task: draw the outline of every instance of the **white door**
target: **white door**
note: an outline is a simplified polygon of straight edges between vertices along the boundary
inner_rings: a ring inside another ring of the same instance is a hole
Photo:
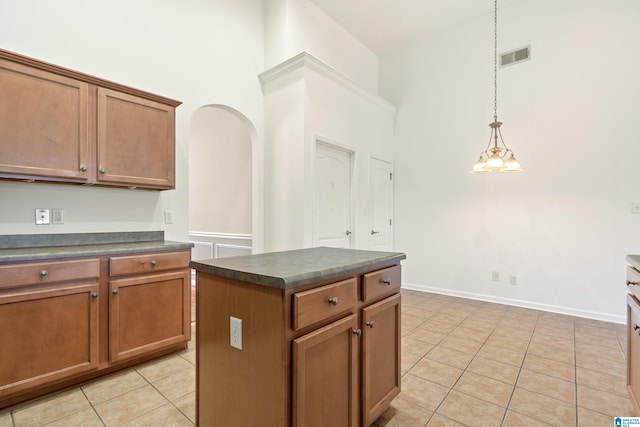
[[[349,248],[351,240],[351,193],[352,153],[348,151],[321,143],[316,143],[315,180],[316,184],[314,202],[314,215],[313,246],[323,246],[343,248]]]
[[[393,177],[391,163],[371,157],[370,168],[370,186],[371,208],[372,217],[371,220],[371,229],[368,230],[369,236],[369,248],[373,250],[388,251],[392,250],[393,196]]]

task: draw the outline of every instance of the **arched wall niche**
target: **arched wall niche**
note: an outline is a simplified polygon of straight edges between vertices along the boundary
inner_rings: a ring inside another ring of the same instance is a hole
[[[191,118],[189,144],[189,218],[190,240],[196,244],[193,253],[193,259],[203,259],[262,252],[263,220],[262,149],[259,143],[255,127],[245,115],[230,106],[209,103],[195,110]]]

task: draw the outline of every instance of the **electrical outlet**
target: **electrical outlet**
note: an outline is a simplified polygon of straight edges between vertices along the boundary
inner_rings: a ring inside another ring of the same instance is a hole
[[[35,210],[35,224],[38,225],[46,225],[50,224],[50,213],[49,209],[37,208]]]
[[[64,224],[65,218],[65,213],[64,209],[58,208],[53,208],[52,211],[52,224]]]
[[[518,279],[516,275],[510,275],[510,285],[514,285],[514,286],[518,284]]]
[[[500,278],[499,273],[500,272],[494,271],[492,273],[492,280],[498,282],[499,282]]]
[[[230,315],[230,345],[242,351],[242,320],[234,317]]]

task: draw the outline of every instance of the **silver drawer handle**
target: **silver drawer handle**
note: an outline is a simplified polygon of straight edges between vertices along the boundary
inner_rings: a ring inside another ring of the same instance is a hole
[[[100,167],[99,172],[101,174],[105,174],[106,172],[105,168],[104,167]]]
[[[356,329],[352,331],[354,335],[360,337],[362,333],[361,329]]]
[[[151,261],[151,265],[154,266],[158,265],[157,264],[157,262],[155,259]]]
[[[379,231],[371,230],[371,235],[379,234],[381,232]]]
[[[639,285],[640,283],[640,282],[635,281],[631,281],[627,280],[626,282],[627,286],[632,285]]]
[[[389,280],[382,280],[382,283],[385,285],[391,285],[391,281]]]
[[[113,289],[112,293],[113,295],[117,295],[119,291],[117,290],[119,289]]]
[[[48,271],[46,270],[41,270],[39,273],[41,277],[44,277],[48,275]]]
[[[338,299],[337,297],[333,297],[328,299],[328,303],[334,306],[338,305],[339,300]]]
[[[84,165],[80,165],[80,170],[81,172],[85,172],[87,171],[87,167]]]
[[[370,328],[374,328],[375,323],[373,322],[375,321],[368,321],[370,322],[366,322],[366,326],[368,326]]]
[[[97,297],[98,299],[98,293],[95,292],[91,294],[92,298],[96,299]]]

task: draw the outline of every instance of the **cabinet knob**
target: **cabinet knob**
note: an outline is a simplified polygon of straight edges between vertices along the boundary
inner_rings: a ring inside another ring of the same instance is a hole
[[[151,261],[151,265],[154,266],[158,265],[157,264],[157,262],[155,259]]]
[[[112,293],[113,295],[117,295],[118,293],[118,289],[113,289]]]
[[[638,330],[639,328],[640,330],[640,326],[637,325],[637,324],[634,324],[633,327],[634,331]]]
[[[87,171],[87,167],[84,165],[80,165],[80,170],[81,172],[85,172]]]
[[[95,292],[91,294],[92,298],[96,299],[97,297],[98,299],[98,293]]]
[[[46,270],[41,270],[39,273],[41,277],[44,277],[48,275],[48,271]]]
[[[374,328],[375,324],[375,322],[373,321],[368,321],[367,323],[366,321],[366,326],[370,328]]]
[[[99,170],[100,174],[105,174],[106,172],[106,171],[104,167],[100,167],[101,168]]]
[[[382,280],[382,283],[385,285],[391,285],[391,281],[389,280]]]
[[[352,331],[354,335],[360,337],[362,333],[361,329],[356,329]]]
[[[640,282],[635,281],[631,281],[627,280],[626,282],[627,286],[632,285],[639,285],[640,283]]]
[[[380,233],[379,231],[371,230],[371,235],[379,234]]]
[[[338,305],[339,300],[338,299],[337,297],[333,297],[328,299],[328,303],[334,306]]]
[[[346,230],[345,233],[345,235],[349,236],[350,235],[353,233],[349,230]]]

